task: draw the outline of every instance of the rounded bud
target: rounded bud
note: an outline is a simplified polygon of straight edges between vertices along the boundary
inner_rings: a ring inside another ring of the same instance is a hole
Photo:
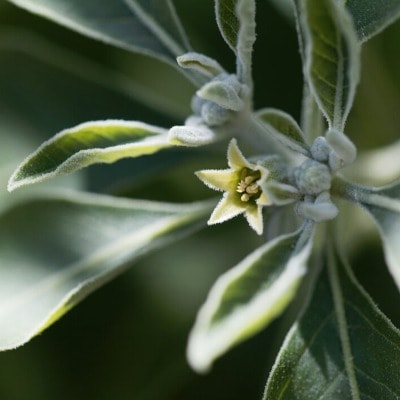
[[[329,190],[331,183],[331,176],[329,168],[325,165],[313,160],[308,159],[302,163],[299,167],[295,168],[294,173],[295,182],[298,188],[303,194],[316,195],[322,192]]]
[[[230,111],[222,107],[215,103],[210,101],[206,101],[203,105],[201,109],[201,116],[207,125],[212,126],[216,126],[221,125],[226,122],[227,122],[230,116]]]
[[[310,150],[311,154],[315,161],[324,162],[328,161],[330,151],[330,147],[327,142],[325,138],[321,136],[320,136],[315,139],[315,140],[312,145]]]

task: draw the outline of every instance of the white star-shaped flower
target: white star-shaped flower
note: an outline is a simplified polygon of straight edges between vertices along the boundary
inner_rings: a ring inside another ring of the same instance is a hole
[[[267,205],[272,205],[271,201],[262,189],[262,185],[267,179],[269,175],[269,171],[262,165],[250,163],[243,155],[239,149],[236,140],[232,139],[229,145],[227,153],[229,169],[217,170],[203,170],[195,173],[206,185],[212,189],[224,192],[223,197],[214,210],[208,222],[209,225],[220,223],[224,222],[238,215],[243,214],[251,227],[260,235],[263,231],[263,225],[262,208]]]

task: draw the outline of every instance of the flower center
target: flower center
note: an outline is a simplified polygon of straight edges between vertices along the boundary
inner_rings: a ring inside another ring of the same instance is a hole
[[[251,199],[256,200],[261,194],[261,189],[256,182],[261,177],[261,173],[258,171],[251,170],[247,168],[243,168],[240,175],[240,179],[237,185],[236,191],[241,194],[240,198],[242,202],[247,202]]]

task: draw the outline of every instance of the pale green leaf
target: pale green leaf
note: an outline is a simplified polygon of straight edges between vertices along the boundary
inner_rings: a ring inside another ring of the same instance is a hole
[[[201,98],[210,101],[214,102],[223,108],[230,110],[236,111],[240,111],[244,107],[244,103],[237,92],[230,84],[223,82],[215,81],[211,81],[198,90],[196,94]]]
[[[188,359],[193,368],[199,371],[205,371],[210,367],[214,360],[236,344],[253,335],[267,325],[284,310],[295,294],[298,286],[306,271],[306,264],[311,250],[313,230],[312,224],[306,224],[305,228],[291,234],[281,236],[257,249],[232,269],[221,276],[211,290],[205,303],[201,308],[189,339],[188,350]]]
[[[126,157],[136,157],[153,153],[173,145],[168,140],[168,130],[135,121],[107,120],[105,121],[88,122],[63,131],[44,143],[32,154],[26,158],[14,173],[10,179],[8,187],[10,191],[22,186],[35,183],[62,174],[70,173],[96,163],[111,163]]]
[[[335,254],[330,253],[327,264],[318,279],[315,290],[303,315],[292,327],[281,349],[268,381],[263,400],[306,400],[315,399],[346,400],[377,399],[394,400],[400,397],[400,382],[398,374],[400,367],[400,333],[376,306],[354,277],[348,266],[342,263]]]
[[[400,160],[399,156],[400,152],[400,140],[397,141],[386,146],[361,152],[354,163],[346,170],[346,176],[357,181],[361,181],[366,184],[375,183],[384,184],[392,181],[400,176]],[[390,168],[384,168],[381,166],[390,166]]]
[[[301,39],[305,44],[305,76],[310,86],[312,92],[321,110],[327,119],[330,127],[342,131],[354,100],[355,90],[359,80],[360,68],[360,47],[350,14],[341,1],[331,0],[298,0],[297,10],[300,14]]]
[[[215,7],[217,23],[220,31],[224,39],[237,56],[237,73],[241,82],[247,84],[249,88],[252,88],[252,80],[251,76],[252,66],[252,56],[253,46],[256,38],[255,33],[255,0],[215,0]]]
[[[400,182],[398,181],[383,187],[374,187],[362,186],[343,182],[338,185],[338,192],[343,196],[359,204],[369,212],[377,226],[382,239],[385,256],[389,269],[399,289],[400,289],[400,194]]]
[[[177,57],[177,62],[182,68],[186,68],[195,70],[209,78],[212,78],[216,76],[225,72],[222,66],[215,60],[202,54],[193,52],[189,52]]]
[[[170,0],[157,1],[129,0],[117,0],[101,2],[101,4],[96,0],[66,0],[62,1],[52,0],[8,0],[11,2],[33,13],[37,14],[92,38],[132,51],[156,57],[176,67],[176,57],[190,50],[185,34]],[[190,75],[196,80],[199,76]]]
[[[72,192],[62,192],[54,196],[41,196],[15,206],[0,216],[0,348],[4,350],[20,346],[54,322],[86,296],[127,268],[129,263],[153,249],[174,241],[203,225],[211,210],[210,203],[173,204],[134,200]]]
[[[361,41],[365,41],[377,34],[400,17],[400,0],[347,0],[346,5],[353,17],[358,36]]]
[[[280,110],[272,108],[266,108],[260,110],[255,113],[257,120],[266,128],[269,133],[286,146],[298,152],[309,155],[309,149],[305,141],[303,133],[295,120],[288,114]]]

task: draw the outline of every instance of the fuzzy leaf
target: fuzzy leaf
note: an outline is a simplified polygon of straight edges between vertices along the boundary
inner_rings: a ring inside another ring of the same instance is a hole
[[[99,4],[98,0],[65,0],[61,1],[55,0],[8,0],[14,4],[92,38],[132,51],[152,56],[162,60],[176,67],[176,57],[190,50],[186,36],[171,1],[167,0],[160,1],[152,0],[120,0],[106,1]]]
[[[301,130],[296,121],[288,114],[280,110],[270,108],[266,108],[256,112],[255,115],[257,119],[268,131],[271,134],[278,140],[286,146],[298,152],[309,155],[309,150]]]
[[[360,68],[360,47],[350,14],[341,1],[333,0],[298,0],[297,10],[300,14],[301,41],[305,40],[305,77],[309,84],[312,92],[321,110],[327,119],[330,127],[342,131],[354,100],[355,90],[359,80]]]
[[[220,106],[226,109],[236,111],[240,111],[244,106],[244,102],[239,96],[236,90],[230,85],[226,83],[222,82],[215,81],[211,81],[205,85],[197,91],[197,95],[203,99],[214,102]]]
[[[283,400],[336,399],[344,400],[377,399],[394,400],[400,397],[400,382],[398,375],[400,364],[400,333],[376,306],[354,277],[348,266],[343,264],[336,255],[331,253],[327,264],[318,280],[315,290],[303,315],[292,327],[281,349],[271,373],[263,400]]]
[[[281,313],[292,299],[301,280],[306,271],[306,264],[311,250],[313,226],[307,223],[306,228],[291,234],[281,236],[257,249],[232,269],[221,276],[211,290],[205,303],[200,310],[194,327],[190,335],[187,354],[189,361],[193,368],[199,371],[206,371],[216,358],[238,343],[255,334]]]
[[[358,37],[362,43],[379,33],[389,25],[397,20],[400,16],[400,2],[397,0],[346,0],[345,3],[353,18]],[[288,18],[292,20],[293,14],[293,6],[291,0],[270,0],[279,11]]]
[[[225,72],[221,65],[215,60],[202,54],[193,52],[190,52],[177,57],[177,61],[179,65],[183,68],[192,69],[197,71],[209,78],[211,78],[224,72]]]
[[[361,41],[365,41],[377,34],[400,17],[400,2],[397,0],[347,0],[346,5],[353,17],[358,36]]]
[[[151,250],[176,240],[194,230],[210,211],[210,203],[195,203],[191,205],[183,205],[123,199],[112,197],[70,192],[63,192],[55,196],[35,198],[11,208],[0,216],[0,267],[1,271],[0,290],[0,349],[4,350],[20,346],[45,329],[90,293],[126,269],[129,263]]]
[[[359,204],[369,212],[377,226],[382,239],[385,256],[389,269],[400,291],[400,196],[400,182],[397,181],[387,186],[377,188],[352,184],[348,183],[344,184],[340,190],[342,195],[350,200]]]
[[[192,147],[196,147],[206,145],[214,142],[217,140],[217,136],[214,131],[210,129],[204,125],[192,125],[188,124],[181,126],[175,126],[170,129],[168,133],[168,140],[173,144],[184,146]]]
[[[105,121],[88,122],[63,131],[44,143],[19,166],[10,179],[8,187],[10,191],[22,186],[32,184],[61,174],[70,173],[96,163],[111,163],[126,157],[136,157],[156,152],[164,148],[172,146],[168,138],[168,130],[135,121],[107,120]]]
[[[237,56],[237,73],[241,82],[247,84],[249,88],[252,88],[252,80],[251,76],[252,62],[252,56],[253,46],[256,38],[255,33],[255,0],[216,0],[215,4],[217,23],[220,31],[224,39]]]

